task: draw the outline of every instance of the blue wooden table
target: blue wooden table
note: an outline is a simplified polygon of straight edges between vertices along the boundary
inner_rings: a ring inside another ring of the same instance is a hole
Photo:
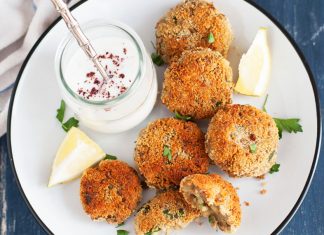
[[[279,21],[295,40],[303,52],[310,66],[316,80],[322,103],[324,105],[324,0],[255,0],[256,3],[272,15]],[[45,234],[41,227],[31,214],[18,190],[12,171],[8,157],[6,135],[0,139],[0,216],[1,220],[0,227],[0,235],[6,235],[16,234],[21,235],[28,234],[32,235]],[[324,186],[323,182],[324,176],[324,158],[320,158],[312,184],[304,201],[294,217],[281,234],[312,235],[319,235],[324,234]],[[323,109],[321,114],[324,115]]]

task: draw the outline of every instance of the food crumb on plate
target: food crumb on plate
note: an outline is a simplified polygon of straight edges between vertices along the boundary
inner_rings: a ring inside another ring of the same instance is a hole
[[[250,202],[246,201],[244,201],[244,205],[246,206],[250,206]]]
[[[262,189],[261,191],[260,189],[260,194],[264,195],[265,193],[266,195],[267,191],[266,189]]]
[[[261,175],[257,177],[255,177],[256,179],[261,180],[265,179],[265,174]]]

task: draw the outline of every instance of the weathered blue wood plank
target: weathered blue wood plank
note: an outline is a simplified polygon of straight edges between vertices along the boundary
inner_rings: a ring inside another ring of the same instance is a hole
[[[255,0],[255,2],[273,15],[287,30],[294,38],[304,53],[316,79],[318,88],[321,98],[321,103],[324,103],[324,13],[324,1],[322,0]],[[11,168],[7,154],[6,141],[5,137],[0,139],[0,216],[1,220],[0,227],[0,235],[22,235],[26,234],[31,235],[41,235],[45,234],[32,215],[25,204],[18,190]],[[324,234],[324,189],[322,182],[324,178],[324,158],[320,158],[312,184],[306,198],[294,217],[282,233],[282,234],[297,235],[311,235]],[[323,108],[321,113],[324,114]]]

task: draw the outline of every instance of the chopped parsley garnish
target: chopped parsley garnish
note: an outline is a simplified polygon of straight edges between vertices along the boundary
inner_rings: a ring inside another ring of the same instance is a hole
[[[302,127],[299,123],[300,119],[294,118],[287,119],[273,118],[275,122],[278,129],[279,139],[283,138],[282,137],[282,133],[284,130],[290,133],[294,132],[295,133],[299,132],[303,132]],[[268,98],[269,95],[267,93],[264,103],[262,107],[263,112],[267,112],[266,107],[265,108]]]
[[[268,160],[269,161],[271,161],[275,153],[275,151],[274,151],[269,155]]]
[[[267,93],[265,100],[263,104],[262,109],[264,112],[267,112],[266,107],[265,108],[268,98],[269,95]]]
[[[127,235],[130,233],[126,230],[117,230],[117,235]]]
[[[210,44],[215,42],[215,40],[214,36],[212,32],[210,32],[208,36],[208,43],[210,43]]]
[[[73,127],[78,127],[78,125],[79,121],[73,117],[71,117],[71,118],[66,121],[66,122],[62,124],[62,128],[67,132]]]
[[[119,224],[115,227],[117,228],[122,226],[126,224],[123,222]]]
[[[73,117],[72,117],[69,119],[64,123],[63,123],[65,112],[65,104],[64,100],[61,100],[60,107],[61,108],[57,109],[57,113],[56,117],[61,124],[62,122],[62,128],[67,132],[73,127],[78,127],[79,121]]]
[[[112,155],[106,154],[105,158],[102,160],[116,160],[117,158],[117,157]]]
[[[161,66],[164,65],[164,62],[161,56],[154,52],[154,53],[151,54],[151,56],[153,63],[157,65],[157,66]]]
[[[180,208],[179,211],[179,215],[180,217],[184,216],[184,212],[185,213],[183,208]]]
[[[215,220],[214,216],[210,215],[209,214],[208,219],[209,223],[212,224]]]
[[[256,151],[257,145],[254,143],[249,146],[250,150],[251,153],[255,153]]]
[[[192,117],[184,115],[182,115],[176,111],[175,112],[175,118],[181,120],[188,121],[192,119]]]
[[[183,216],[184,216],[184,209],[182,208],[180,208],[179,211],[175,212],[176,213],[171,213],[169,209],[165,209],[163,210],[163,214],[168,218],[172,220],[173,219],[177,219]]]
[[[272,174],[276,172],[279,172],[280,164],[277,163],[273,165],[270,169],[269,173]]]
[[[215,107],[220,107],[222,105],[222,101],[217,101],[215,105],[217,106]]]
[[[289,119],[285,119],[273,118],[275,122],[278,129],[279,136],[280,140],[282,137],[282,133],[284,130],[290,133],[294,132],[295,133],[299,132],[303,132],[302,127],[299,123],[300,119],[294,118]]]
[[[57,113],[56,117],[59,121],[60,122],[62,123],[64,118],[65,110],[65,104],[64,100],[61,100],[60,108],[58,110],[57,108]]]
[[[169,161],[169,163],[172,159],[172,155],[171,150],[168,146],[164,145],[163,154],[163,156],[167,157]]]
[[[154,228],[152,229],[148,232],[145,233],[145,235],[152,235],[152,234],[161,230],[160,228]]]

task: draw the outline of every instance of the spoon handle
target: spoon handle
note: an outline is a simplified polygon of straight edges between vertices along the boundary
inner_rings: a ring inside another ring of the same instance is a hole
[[[62,17],[71,33],[72,33],[74,37],[77,41],[79,45],[83,50],[88,57],[93,63],[100,73],[103,78],[103,82],[104,81],[108,80],[108,77],[104,68],[99,61],[97,57],[97,54],[95,50],[86,36],[81,29],[78,22],[77,21],[73,16],[68,8],[66,4],[63,0],[51,0],[55,7]]]

